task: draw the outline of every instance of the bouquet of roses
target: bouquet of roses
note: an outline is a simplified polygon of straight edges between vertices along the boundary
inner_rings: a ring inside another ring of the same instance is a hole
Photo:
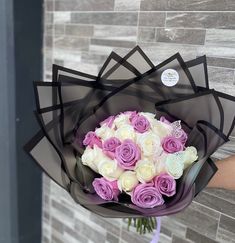
[[[119,194],[124,193],[130,195],[132,203],[143,208],[152,208],[164,204],[164,198],[174,196],[176,192],[176,179],[179,179],[183,174],[184,169],[197,160],[197,151],[195,147],[184,147],[187,140],[187,135],[180,125],[180,121],[176,121],[171,123],[162,116],[159,120],[155,119],[155,114],[144,112],[128,111],[117,115],[108,117],[107,119],[100,123],[100,127],[87,133],[83,142],[86,147],[81,158],[83,164],[90,167],[94,171],[100,174],[102,177],[94,179],[93,186],[96,192],[102,199],[110,201],[118,199]]]
[[[29,141],[25,148],[30,155],[54,181],[66,190],[77,203],[91,211],[105,217],[129,218],[129,225],[134,217],[134,225],[140,233],[153,230],[156,223],[154,218],[179,212],[188,206],[196,195],[204,188],[215,173],[217,169],[210,157],[219,147],[228,141],[235,124],[235,97],[210,89],[208,80],[206,60],[205,55],[185,63],[179,53],[172,56],[163,62],[155,66],[139,47],[135,47],[123,58],[112,52],[96,77],[91,75],[66,68],[54,65],[52,82],[34,82],[37,109],[35,114],[42,129]]]

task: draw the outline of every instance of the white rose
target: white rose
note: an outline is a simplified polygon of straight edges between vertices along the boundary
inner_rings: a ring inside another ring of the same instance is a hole
[[[152,120],[152,119],[157,120],[155,118],[155,114],[154,113],[146,112],[141,112],[138,114],[145,116],[147,119]]]
[[[122,141],[126,139],[130,139],[135,140],[136,133],[135,132],[134,128],[130,125],[123,125],[122,127],[118,128],[115,132],[115,137],[116,137]]]
[[[166,169],[165,162],[168,155],[167,153],[163,152],[159,157],[155,158],[154,159],[153,161],[155,165],[157,174],[159,174],[163,172],[166,172]]]
[[[177,179],[181,177],[183,173],[184,167],[184,165],[181,159],[180,161],[177,157],[177,155],[171,154],[167,156],[165,163],[165,167],[166,171],[174,178]]]
[[[140,112],[139,114],[144,116],[149,122],[152,128],[152,124],[155,120],[156,122],[155,114],[154,113],[146,112]]]
[[[104,140],[108,139],[109,138],[114,136],[114,132],[113,129],[112,129],[105,125],[100,126],[102,127],[96,129],[95,132],[97,136]]]
[[[156,175],[156,171],[154,163],[152,161],[145,159],[138,161],[135,168],[136,175],[138,180],[142,183],[148,182],[148,181],[152,180],[155,175]]]
[[[161,148],[160,138],[155,134],[151,132],[144,132],[146,133],[136,135],[138,136],[136,141],[139,146],[140,147],[142,152],[144,156],[151,156],[158,152]]]
[[[98,171],[102,176],[108,180],[113,181],[113,180],[117,180],[123,172],[123,169],[122,169],[118,166],[117,161],[109,159],[110,158],[106,157],[99,162],[98,167]]]
[[[122,174],[121,175],[118,180],[118,187],[120,191],[130,192],[131,191],[139,184],[139,182],[137,178],[136,173],[133,171],[126,171]]]
[[[113,122],[116,127],[119,128],[128,124],[130,124],[129,117],[129,115],[125,114],[119,114],[114,120],[114,122]]]
[[[81,160],[84,165],[86,165],[92,169],[93,171],[98,172],[97,164],[98,164],[101,159],[105,156],[100,148],[95,145],[93,149],[88,146],[85,150],[81,157]]]
[[[171,134],[172,132],[172,127],[169,125],[159,121],[155,120],[152,124],[151,127],[153,132],[161,138],[161,139]]]
[[[160,145],[158,146],[157,146],[154,152],[152,157],[153,161],[154,161],[158,160],[159,156],[160,158],[161,156],[164,152],[164,151],[161,145]]]
[[[197,150],[195,147],[191,146],[189,147],[188,147],[184,150],[186,151],[181,152],[183,153],[183,156],[184,168],[186,168],[190,165],[195,161],[198,159]]]

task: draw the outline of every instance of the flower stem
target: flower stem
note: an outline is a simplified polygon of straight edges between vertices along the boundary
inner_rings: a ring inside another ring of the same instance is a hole
[[[133,226],[140,235],[144,234],[148,232],[149,233],[153,232],[153,231],[156,227],[157,224],[156,219],[157,218],[151,217],[147,217],[145,218],[128,218],[128,231],[130,230],[130,226]]]

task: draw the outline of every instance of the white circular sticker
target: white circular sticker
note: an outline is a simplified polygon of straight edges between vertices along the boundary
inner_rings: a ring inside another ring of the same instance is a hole
[[[179,79],[179,75],[177,71],[173,69],[167,69],[163,71],[161,75],[161,80],[164,85],[170,87],[174,86],[178,83]]]

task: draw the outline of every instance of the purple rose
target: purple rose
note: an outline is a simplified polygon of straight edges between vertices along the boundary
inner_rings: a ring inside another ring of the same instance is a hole
[[[174,178],[168,174],[166,173],[162,173],[154,178],[154,182],[155,186],[161,194],[165,195],[169,197],[173,196],[176,192],[176,182]]]
[[[95,178],[92,184],[96,192],[102,199],[107,200],[113,200],[118,201],[118,196],[120,192],[118,188],[117,181],[109,181],[102,177],[103,178]]]
[[[173,136],[174,136],[181,141],[182,144],[185,144],[188,138],[188,137],[186,133],[183,129],[178,129],[173,131]]]
[[[93,146],[96,145],[100,148],[102,148],[102,142],[99,137],[95,134],[96,133],[91,131],[87,133],[83,141],[83,145],[88,146],[90,146],[91,148],[95,147]]]
[[[150,126],[150,124],[148,120],[147,120],[145,116],[141,115],[137,115],[132,118],[131,123],[135,130],[140,133],[143,133],[149,130]]]
[[[162,142],[162,146],[165,152],[172,153],[179,152],[177,151],[182,151],[184,147],[184,146],[180,140],[173,136],[168,136],[164,138],[163,138]]]
[[[103,151],[106,155],[112,159],[114,159],[115,155],[115,151],[117,147],[121,145],[121,143],[119,139],[114,137],[112,137],[104,141],[103,146]]]
[[[132,192],[131,197],[131,201],[136,205],[143,208],[152,208],[164,204],[164,200],[162,197],[162,196],[156,187],[155,187],[153,182],[150,183],[138,184]]]
[[[131,140],[129,139],[125,139],[122,144],[116,148],[115,155],[115,157],[120,167],[124,169],[134,169],[136,162],[140,159],[140,155],[141,155],[139,147]]]
[[[115,118],[115,116],[110,116],[99,124],[102,126],[103,125],[109,126],[107,127],[111,128],[113,123],[113,122]]]

